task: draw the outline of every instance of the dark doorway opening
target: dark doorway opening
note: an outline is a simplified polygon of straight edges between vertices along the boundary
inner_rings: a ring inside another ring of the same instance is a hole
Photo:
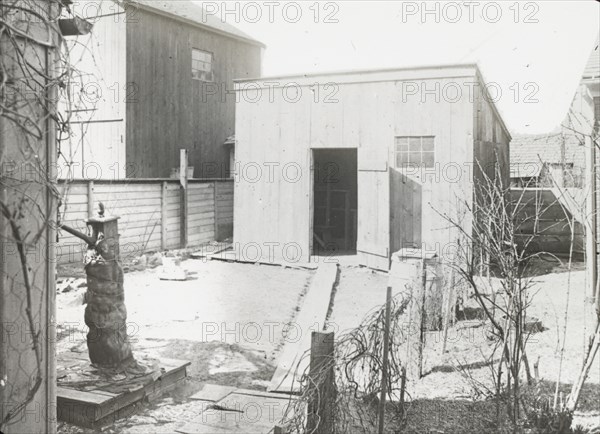
[[[323,149],[321,150],[313,150],[314,197],[313,208],[313,255],[319,255],[333,252],[337,254],[356,254],[357,224],[357,149]]]

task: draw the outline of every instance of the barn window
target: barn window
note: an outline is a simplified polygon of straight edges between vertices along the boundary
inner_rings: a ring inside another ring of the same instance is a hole
[[[204,81],[213,81],[213,72],[212,67],[213,61],[213,57],[212,53],[197,49],[192,49],[192,78],[197,80]]]
[[[404,136],[395,138],[395,162],[397,168],[416,166],[427,167],[434,167],[434,136]]]

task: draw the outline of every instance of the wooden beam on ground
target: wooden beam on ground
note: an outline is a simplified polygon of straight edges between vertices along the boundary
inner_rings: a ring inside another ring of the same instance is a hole
[[[200,391],[190,396],[190,399],[204,401],[216,402],[223,399],[235,391],[237,389],[234,387],[226,386],[209,384],[205,384]]]
[[[336,264],[323,263],[319,266],[304,300],[302,307],[290,330],[279,359],[277,368],[272,378],[268,391],[291,393],[300,393],[300,379],[309,365],[309,353],[311,346],[311,331],[322,331],[325,324],[326,317],[330,302],[332,290],[336,281],[338,269]]]
[[[217,248],[212,253],[208,252],[209,248],[206,248],[201,251],[192,254],[192,257],[197,258],[208,258],[206,259],[252,264],[257,264],[279,266],[296,269],[302,269],[315,270],[319,268],[319,264],[315,262],[287,262],[275,260],[271,261],[268,261],[261,258],[255,261],[251,261],[246,259],[237,251],[233,249],[230,243],[225,249]]]
[[[288,411],[288,407],[295,404],[295,397],[290,395],[270,393],[245,389],[237,389],[216,403],[209,403],[200,410],[198,416],[174,431],[186,434],[211,434],[222,433],[235,434],[268,433],[272,431],[274,425],[280,425]]]

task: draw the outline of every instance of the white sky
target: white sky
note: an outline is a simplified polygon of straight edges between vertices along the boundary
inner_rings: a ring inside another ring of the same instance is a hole
[[[503,94],[496,103],[511,133],[534,133],[551,131],[563,120],[599,31],[600,3],[590,0],[585,1],[491,2],[401,2],[349,1],[327,2],[277,2],[241,2],[237,7],[231,2],[209,2],[216,15],[266,44],[263,62],[263,76],[356,69],[369,69],[478,61],[486,82],[498,82]],[[523,102],[530,93],[537,103]],[[515,102],[515,91],[514,82],[521,91]],[[301,4],[301,16],[297,18],[297,4]],[[439,13],[421,14],[425,8]],[[327,17],[338,22],[325,22]]]

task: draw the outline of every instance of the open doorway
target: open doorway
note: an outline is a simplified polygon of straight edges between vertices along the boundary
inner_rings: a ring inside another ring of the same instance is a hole
[[[313,149],[314,178],[313,187],[313,255],[318,255],[330,253],[341,254],[356,254],[357,224],[357,149]]]

